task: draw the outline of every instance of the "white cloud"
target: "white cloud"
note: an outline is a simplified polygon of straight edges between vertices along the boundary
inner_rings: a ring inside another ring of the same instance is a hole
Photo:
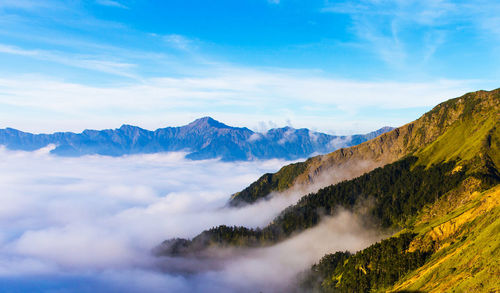
[[[12,152],[1,149],[0,180],[2,204],[0,208],[0,258],[3,263],[8,258],[33,258],[38,261],[72,269],[92,267],[102,267],[111,268],[128,264],[137,258],[139,253],[143,254],[166,238],[176,236],[191,237],[203,230],[222,223],[260,225],[274,216],[279,208],[262,210],[261,217],[252,219],[247,215],[230,210],[216,211],[226,204],[230,194],[240,190],[265,172],[275,171],[285,162],[276,160],[234,163],[225,163],[212,160],[195,162],[183,159],[183,154],[177,153],[112,158],[95,156],[78,158],[60,158],[48,154],[50,147],[36,152]]]
[[[286,143],[295,141],[297,138],[297,136],[295,134],[295,129],[291,128],[289,128],[283,133],[283,137],[277,142],[280,144],[284,144]]]
[[[101,57],[70,54],[70,55],[60,52],[54,52],[42,50],[29,50],[13,46],[2,44],[0,44],[0,53],[24,56],[36,59],[49,61],[69,66],[92,70],[125,77],[134,78],[138,77],[132,73],[131,70],[135,65],[134,64],[111,61],[110,58]]]
[[[317,226],[274,246],[252,250],[231,256],[215,280],[221,282],[220,287],[223,288],[229,284],[232,291],[243,292],[252,292],[265,289],[275,292],[291,292],[297,281],[297,275],[310,267],[326,254],[346,250],[353,252],[363,249],[380,239],[382,235],[374,231],[367,230],[356,216],[346,211],[340,211],[335,216],[327,218]],[[240,276],[245,276],[244,281]]]
[[[249,142],[254,142],[259,140],[263,138],[263,135],[260,133],[253,133],[248,139]]]
[[[384,110],[416,108],[422,112],[438,103],[473,90],[490,89],[495,81],[459,80],[425,78],[413,83],[402,74],[401,81],[353,80],[330,77],[316,70],[287,70],[272,68],[249,68],[215,61],[199,52],[192,52],[199,42],[179,34],[162,35],[143,33],[137,38],[162,46],[165,50],[156,53],[101,43],[76,35],[69,39],[51,36],[50,29],[39,36],[5,29],[3,33],[29,40],[36,38],[37,42],[59,50],[32,49],[0,44],[0,53],[21,56],[29,61],[36,60],[48,61],[66,66],[85,69],[82,73],[83,79],[88,78],[87,70],[91,70],[91,80],[96,79],[100,85],[89,85],[87,81],[74,81],[75,76],[56,78],[52,76],[29,75],[21,76],[0,76],[0,127],[12,127],[35,132],[80,131],[86,128],[104,128],[117,127],[124,123],[138,125],[149,129],[184,124],[202,116],[213,116],[230,125],[259,128],[259,121],[275,121],[281,126],[286,125],[287,118],[293,120],[297,127],[313,128],[318,131],[342,134],[363,133],[387,125],[398,126],[417,118],[421,113],[415,113],[410,117],[388,115]],[[495,31],[497,5],[488,5],[492,12],[482,12],[486,17],[471,17],[480,14],[479,9],[445,1],[362,1],[341,1],[327,7],[325,11],[350,14],[353,18],[353,30],[363,41],[360,45],[376,52],[383,60],[396,66],[409,66],[412,70],[423,61],[432,61],[432,57],[448,39],[447,30],[425,30],[419,54],[409,54],[404,38],[400,38],[401,30],[409,26],[436,26],[464,15],[468,19],[481,19],[481,30]],[[137,34],[128,27],[111,23],[101,23],[81,11],[78,5],[62,5],[72,13],[61,12],[64,17],[52,17],[58,21],[73,22],[74,27],[81,28],[87,25],[83,20],[93,21],[93,28],[112,30],[116,34]],[[13,28],[23,24],[28,28],[34,26],[35,20],[20,15],[24,19],[21,24],[16,17],[9,25]],[[366,115],[360,111],[376,107],[377,111]],[[407,56],[417,56],[419,62],[407,62]],[[15,5],[14,1],[7,1],[5,6]],[[120,83],[109,83],[123,77]],[[467,16],[463,10],[473,11]],[[57,3],[49,1],[54,8]]]
[[[149,128],[183,124],[201,116],[214,116],[226,123],[238,126],[257,126],[260,121],[275,121],[282,126],[288,118],[293,120],[297,127],[308,127],[319,131],[343,134],[367,132],[386,125],[397,126],[417,118],[418,114],[408,117],[393,117],[380,109],[426,108],[469,91],[497,85],[492,81],[438,79],[428,77],[411,83],[412,76],[401,75],[400,81],[354,80],[330,77],[326,74],[315,70],[299,70],[268,68],[252,68],[219,62],[200,52],[192,52],[200,41],[178,34],[162,35],[138,32],[123,24],[97,20],[83,10],[78,1],[63,5],[55,1],[2,1],[0,7],[20,6],[27,8],[34,4],[43,2],[58,11],[45,17],[55,21],[48,27],[42,28],[40,34],[30,33],[38,20],[30,15],[17,15],[13,18],[5,17],[2,35],[38,43],[38,49],[0,44],[0,53],[14,55],[26,59],[25,66],[34,60],[49,61],[58,69],[63,65],[64,70],[84,69],[56,80],[57,70],[49,70],[44,73],[53,76],[16,76],[9,74],[0,77],[0,126],[20,128],[34,132],[78,131],[88,128],[102,128],[117,127],[123,123],[134,124]],[[323,10],[349,14],[353,19],[352,30],[363,41],[355,45],[376,51],[381,58],[395,66],[409,66],[405,72],[420,72],[414,68],[423,62],[431,62],[434,55],[448,39],[448,30],[440,27],[461,19],[491,34],[497,31],[499,5],[483,2],[477,5],[463,4],[447,1],[337,1]],[[90,26],[98,30],[108,30],[114,34],[125,34],[163,48],[162,52],[150,52],[141,49],[102,43],[79,34],[62,35],[51,27],[61,25],[83,30]],[[409,51],[401,34],[414,25],[427,28],[419,46],[410,46],[419,50],[418,54]],[[377,107],[378,113],[360,114],[360,109]],[[106,4],[122,2],[101,0]],[[97,80],[98,85],[88,85]],[[19,31],[11,28],[24,27]],[[109,83],[121,79],[120,83]]]
[[[330,147],[333,149],[337,149],[341,148],[346,147],[348,143],[352,140],[352,138],[351,136],[348,136],[344,137],[337,137],[332,139],[329,143],[329,147]]]
[[[285,121],[290,118],[297,126],[312,128],[325,132],[332,131],[343,133],[342,128],[350,126],[350,130],[362,133],[387,125],[398,126],[419,117],[395,118],[385,115],[383,110],[431,107],[447,99],[478,89],[475,81],[444,80],[416,83],[394,82],[374,82],[332,79],[305,73],[289,73],[226,68],[212,71],[212,77],[149,78],[139,83],[122,84],[97,87],[34,76],[0,77],[0,125],[36,132],[69,131],[80,131],[86,128],[101,128],[117,127],[124,123],[150,128],[181,125],[203,116],[213,116],[229,125],[242,126],[258,125],[262,121],[270,121],[280,117]],[[374,107],[380,110],[371,117],[362,117],[359,111]],[[356,121],[362,125],[353,130]],[[320,109],[319,113],[309,109]]]
[[[230,194],[240,190],[265,172],[274,172],[287,162],[277,160],[231,163],[214,160],[200,161],[185,160],[182,153],[129,156],[117,158],[94,156],[75,158],[63,158],[49,155],[49,147],[35,152],[8,151],[0,148],[0,201],[0,285],[3,279],[15,284],[16,280],[43,278],[37,290],[43,291],[44,284],[57,283],[59,288],[74,292],[80,291],[77,280],[84,280],[87,289],[119,291],[176,292],[253,292],[264,285],[282,291],[297,273],[307,268],[326,253],[338,250],[358,250],[381,238],[379,234],[365,230],[353,215],[343,211],[317,227],[275,246],[259,249],[227,251],[201,263],[195,260],[154,258],[150,253],[151,249],[165,239],[173,237],[192,237],[203,230],[222,224],[254,227],[266,225],[284,208],[297,201],[299,197],[335,179],[330,178],[306,190],[295,189],[284,195],[240,209],[225,207]],[[174,265],[181,265],[194,271],[191,275],[168,274]],[[280,278],[273,275],[279,270]]]

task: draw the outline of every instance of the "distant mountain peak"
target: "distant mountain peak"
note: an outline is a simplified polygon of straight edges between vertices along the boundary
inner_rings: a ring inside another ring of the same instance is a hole
[[[187,125],[190,127],[195,128],[205,128],[209,127],[214,128],[233,128],[212,118],[208,116],[207,116],[195,120]]]
[[[375,131],[379,132],[383,132],[384,133],[390,131],[394,129],[394,127],[386,126],[383,127]]]
[[[136,129],[139,127],[127,124],[123,124],[119,129],[121,130]]]
[[[277,158],[291,160],[308,157],[312,154],[328,153],[340,147],[345,147],[361,143],[376,136],[374,133],[359,135],[355,139],[342,141],[337,144],[331,144],[336,136],[315,132],[312,136],[310,130],[304,128],[298,129],[289,126],[272,129],[263,134],[254,132],[246,127],[232,127],[207,116],[195,120],[187,125],[176,127],[166,127],[152,131],[124,123],[120,128],[114,129],[95,130],[87,129],[81,133],[63,132],[51,134],[36,134],[26,133],[12,129],[0,129],[0,145],[5,145],[8,149],[17,150],[36,150],[51,144],[58,145],[51,153],[64,156],[79,156],[93,154],[115,156],[134,154],[191,150],[186,157],[192,160],[220,158],[227,161]]]

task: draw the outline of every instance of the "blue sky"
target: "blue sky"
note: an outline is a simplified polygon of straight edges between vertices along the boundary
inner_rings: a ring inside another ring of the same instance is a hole
[[[397,1],[375,0],[353,1],[278,0],[150,1],[125,0],[65,1],[0,0],[0,128],[13,127],[35,132],[80,131],[86,128],[113,128],[125,123],[138,125],[149,129],[186,123],[198,117],[209,115],[229,124],[263,130],[275,126],[306,127],[332,133],[366,132],[385,125],[397,126],[413,120],[436,104],[469,91],[499,87],[500,67],[500,4],[495,1]]]

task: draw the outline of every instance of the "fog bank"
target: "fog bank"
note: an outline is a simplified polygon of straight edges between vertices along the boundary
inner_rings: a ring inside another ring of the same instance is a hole
[[[338,250],[358,250],[378,239],[378,235],[365,230],[353,215],[342,212],[330,218],[317,227],[272,247],[258,249],[223,252],[227,255],[203,264],[195,260],[154,258],[150,252],[152,247],[171,237],[192,237],[206,229],[223,224],[253,227],[264,226],[284,208],[297,200],[300,194],[296,193],[286,197],[275,197],[269,201],[238,209],[227,208],[226,204],[230,194],[240,190],[266,172],[274,172],[287,163],[279,160],[228,163],[215,160],[197,161],[186,160],[183,153],[176,153],[113,157],[88,156],[77,158],[56,157],[49,154],[47,148],[34,152],[16,152],[0,149],[0,200],[0,286],[14,292],[32,291],[85,292],[256,292],[256,288],[283,290],[295,275],[308,267],[326,253]],[[175,261],[191,269],[191,274],[173,273],[168,269]]]

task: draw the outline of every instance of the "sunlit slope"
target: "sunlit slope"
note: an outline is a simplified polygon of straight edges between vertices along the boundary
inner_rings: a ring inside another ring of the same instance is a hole
[[[428,145],[413,154],[419,158],[419,164],[430,166],[430,165],[451,160],[458,160],[460,164],[470,164],[469,173],[489,173],[493,172],[498,176],[498,172],[500,165],[500,157],[499,153],[500,143],[500,95],[498,90],[494,92],[478,92],[477,95],[482,103],[476,106],[478,100],[465,98],[457,100],[452,100],[448,102],[448,108],[462,108],[463,115],[456,121],[448,127],[448,130]],[[485,168],[490,170],[486,172]]]
[[[181,239],[167,240],[157,248],[158,255],[174,256],[195,255],[211,247],[260,247],[277,243],[318,224],[323,215],[329,215],[342,208],[358,214],[373,224],[372,228],[400,229],[397,234],[356,253],[338,252],[324,256],[304,277],[299,287],[299,292],[352,292],[421,290],[428,291],[486,292],[500,290],[498,285],[499,235],[499,189],[500,90],[489,92],[475,92],[441,104],[418,120],[392,132],[353,148],[341,150],[320,158],[324,162],[331,159],[335,167],[320,172],[330,172],[339,166],[355,166],[369,157],[377,159],[379,163],[395,160],[355,178],[331,185],[303,197],[295,204],[282,211],[268,226],[257,229],[221,226],[205,231],[191,240]],[[305,163],[288,166],[289,170],[284,173],[288,179],[296,170],[312,168],[316,159],[312,158]],[[405,152],[401,159],[393,159]],[[314,177],[303,182],[314,182]],[[302,178],[300,173],[294,180]]]
[[[311,228],[318,224],[323,214],[331,214],[341,207],[355,212],[358,204],[368,201],[372,203],[366,213],[371,217],[383,228],[404,228],[412,224],[420,210],[427,205],[433,203],[465,182],[473,181],[477,182],[476,191],[490,188],[500,182],[498,168],[499,122],[499,90],[489,92],[477,92],[443,103],[414,123],[429,126],[429,133],[438,133],[440,128],[446,130],[422,147],[413,150],[411,155],[352,179],[328,186],[305,196],[294,205],[285,209],[267,226],[256,230],[243,227],[215,227],[190,240],[163,242],[163,254],[173,254],[197,251],[213,246],[254,246],[269,245],[283,240],[298,232]],[[334,153],[329,156],[349,153],[353,156],[362,156],[357,150],[373,145],[375,141],[387,140],[387,136],[383,135],[374,140],[352,149]],[[404,128],[422,139],[432,135],[425,135],[425,128],[408,127]],[[388,144],[379,144],[380,148],[379,154],[384,155],[390,151],[382,151]],[[302,167],[301,163],[285,167],[294,170]],[[415,143],[405,142],[406,146],[414,147]],[[355,165],[355,162],[345,161],[344,168],[348,163]],[[280,174],[291,175],[288,171]],[[442,118],[447,116],[452,122]]]
[[[331,215],[340,210],[345,210],[355,213],[359,213],[362,218],[371,223],[372,229],[383,228],[398,229],[414,219],[414,215],[427,204],[432,203],[443,195],[456,188],[465,180],[467,167],[457,172],[452,172],[457,164],[453,161],[426,168],[422,166],[414,166],[419,158],[413,157],[408,157],[372,171],[354,179],[326,187],[314,193],[306,195],[295,204],[285,209],[266,226],[258,229],[251,229],[243,227],[234,227],[220,226],[207,230],[190,240],[174,239],[168,240],[162,243],[157,251],[161,255],[183,255],[196,254],[211,247],[258,247],[272,245],[318,225],[325,215]]]
[[[442,112],[443,116],[455,117],[453,124],[441,119],[437,125],[447,130],[431,142],[413,152],[412,156],[418,158],[413,167],[431,169],[442,164],[453,163],[455,167],[439,175],[439,180],[443,180],[448,176],[459,173],[464,174],[459,185],[434,200],[430,200],[425,206],[408,216],[406,222],[401,224],[404,229],[392,237],[355,254],[338,253],[325,256],[311,271],[303,286],[308,289],[323,292],[409,291],[436,292],[500,292],[500,258],[500,179],[499,172],[500,118],[499,106],[500,98],[497,91],[490,92],[478,92],[441,104],[441,108],[427,113]],[[391,255],[383,254],[391,250]]]
[[[420,163],[427,165],[460,157],[461,160],[469,160],[474,157],[475,151],[481,148],[489,148],[492,152],[485,152],[486,157],[479,159],[488,161],[488,165],[484,167],[500,165],[500,159],[491,154],[498,149],[498,136],[493,134],[498,131],[500,92],[500,88],[492,91],[480,91],[467,94],[440,104],[417,120],[357,146],[338,150],[326,155],[313,157],[304,162],[286,166],[276,173],[272,174],[266,174],[257,181],[242,191],[233,195],[231,199],[232,204],[250,203],[265,197],[272,191],[283,191],[293,186],[309,185],[318,181],[323,181],[324,186],[359,176],[376,168],[396,161],[408,155],[413,154],[420,158]],[[479,162],[478,166],[483,165]]]
[[[382,241],[354,254],[346,252],[338,252],[327,255],[320,260],[303,279],[298,292],[498,292],[500,288],[498,278],[500,270],[500,186],[497,185],[485,191],[477,191],[480,182],[472,178],[463,182],[461,186],[450,192],[434,203],[421,210],[416,219],[415,225],[410,225],[392,237]]]
[[[467,202],[452,209],[447,209],[446,214],[433,217],[424,222],[420,222],[414,229],[420,233],[411,244],[409,250],[414,251],[419,249],[435,251],[429,260],[420,268],[412,272],[396,284],[390,291],[415,290],[430,292],[500,292],[500,186],[496,186],[482,193],[476,192],[470,195],[465,193],[454,199]],[[436,208],[441,207],[437,203]]]

